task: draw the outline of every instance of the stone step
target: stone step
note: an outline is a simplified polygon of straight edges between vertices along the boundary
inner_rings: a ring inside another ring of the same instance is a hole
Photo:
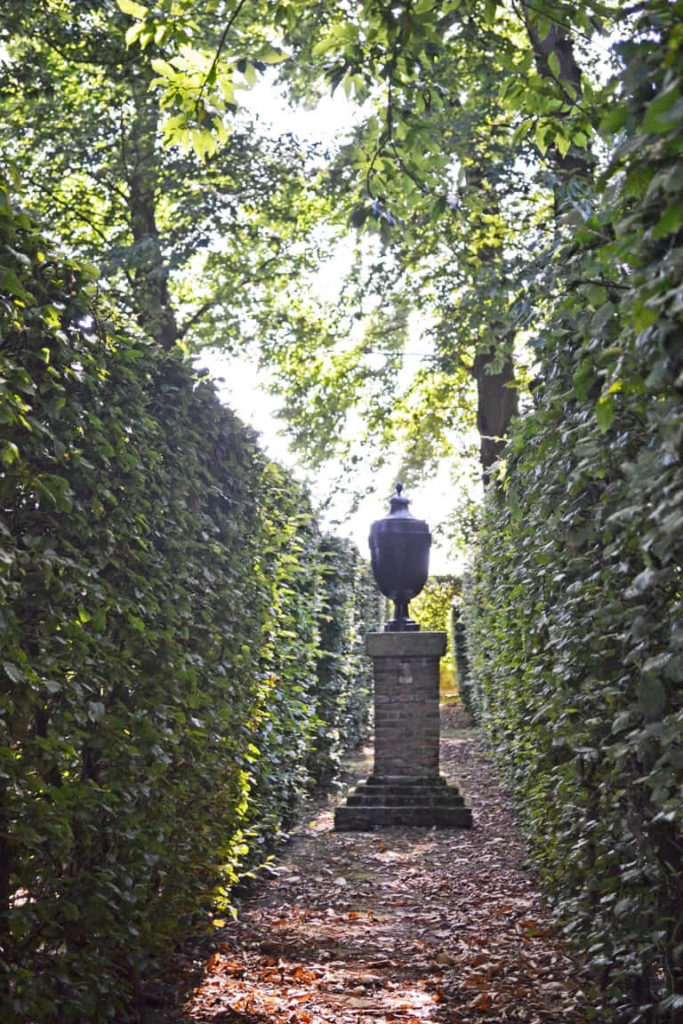
[[[348,796],[347,801],[348,806],[439,806],[448,807],[452,806],[461,807],[466,805],[464,799],[457,790],[438,791],[430,790],[418,790],[398,794],[389,792],[381,787],[360,787]]]
[[[398,794],[417,792],[430,792],[443,794],[457,789],[457,783],[448,781],[442,776],[408,777],[382,777],[372,775],[356,788],[380,788],[386,792]]]
[[[372,831],[386,827],[399,826],[433,828],[472,827],[472,810],[468,807],[408,806],[389,806],[357,807],[345,805],[337,808],[335,812],[335,831]]]
[[[367,781],[360,783],[349,796],[345,804],[335,811],[335,827],[338,831],[367,830],[395,825],[434,827],[472,827],[471,810],[462,796],[456,783],[447,781],[441,776],[417,778],[411,780],[371,776]]]

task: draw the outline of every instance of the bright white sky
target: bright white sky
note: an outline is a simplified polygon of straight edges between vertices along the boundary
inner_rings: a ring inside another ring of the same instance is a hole
[[[240,358],[204,351],[198,361],[216,380],[220,396],[243,420],[259,432],[262,446],[271,458],[291,468],[297,477],[308,482],[315,503],[324,501],[334,487],[334,470],[313,478],[300,464],[288,445],[283,433],[283,425],[276,416],[277,402],[267,390],[267,372]],[[276,134],[284,130],[326,144],[351,125],[355,113],[341,89],[325,99],[312,111],[290,109],[279,94],[265,81],[241,95],[243,105],[258,116],[264,126],[270,125]],[[332,532],[352,539],[363,555],[368,556],[368,535],[371,522],[387,514],[389,500],[396,482],[397,452],[396,465],[387,464],[386,471],[373,480],[373,493],[363,501],[355,514],[347,516],[343,501],[330,510],[325,523]],[[411,511],[416,517],[427,520],[431,527],[447,516],[456,503],[448,474],[445,470],[439,478],[408,497],[412,498]],[[432,573],[458,572],[461,568],[443,548],[433,543],[429,568]],[[326,291],[329,282],[321,281]]]

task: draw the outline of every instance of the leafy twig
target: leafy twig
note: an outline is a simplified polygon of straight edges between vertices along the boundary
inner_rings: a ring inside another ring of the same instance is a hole
[[[247,0],[240,0],[228,20],[226,24],[220,39],[210,67],[203,81],[198,94],[196,102],[196,109],[198,109],[203,97],[206,87],[214,72],[226,43],[229,32],[235,22]]]

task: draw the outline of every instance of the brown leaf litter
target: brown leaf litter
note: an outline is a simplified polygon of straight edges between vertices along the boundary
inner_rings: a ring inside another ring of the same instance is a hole
[[[586,1005],[579,966],[564,947],[531,874],[524,867],[525,853],[506,798],[484,752],[482,738],[458,708],[442,707],[442,772],[449,778],[457,778],[473,806],[474,828],[441,830],[391,828],[373,833],[334,833],[332,805],[320,807],[279,854],[272,880],[260,884],[242,903],[237,921],[217,930],[213,950],[204,963],[201,979],[174,1019],[189,1024],[461,1024],[472,1022],[542,1024],[584,1024]],[[352,785],[370,771],[370,751],[350,769],[349,781]]]

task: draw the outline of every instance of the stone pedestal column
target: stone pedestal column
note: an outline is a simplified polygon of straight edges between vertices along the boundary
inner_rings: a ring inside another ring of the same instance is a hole
[[[440,632],[369,633],[366,642],[366,651],[374,662],[375,745],[373,778],[418,779],[437,778],[439,771],[439,663],[446,650],[447,634]]]
[[[374,662],[375,704],[375,750],[373,774],[350,795],[346,803],[335,811],[335,827],[338,831],[369,830],[394,825],[453,827],[470,827],[472,822],[471,812],[455,783],[446,781],[439,773],[439,662],[446,649],[446,634],[441,632],[390,632],[368,634],[365,649]]]

